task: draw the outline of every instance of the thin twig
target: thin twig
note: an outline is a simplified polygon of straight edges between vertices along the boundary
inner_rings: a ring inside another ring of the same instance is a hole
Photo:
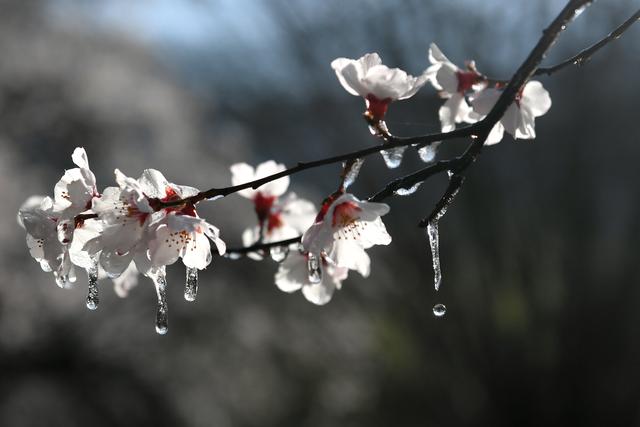
[[[538,68],[534,75],[550,75],[568,66],[572,65],[583,66],[596,52],[609,43],[620,38],[622,34],[636,22],[640,19],[640,9],[632,15],[632,16],[601,40],[570,58],[563,61],[556,65],[549,67]]]

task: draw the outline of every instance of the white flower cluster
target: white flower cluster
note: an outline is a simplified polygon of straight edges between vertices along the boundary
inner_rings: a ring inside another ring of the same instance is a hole
[[[213,241],[219,253],[224,255],[225,243],[219,238],[219,230],[199,217],[193,204],[179,204],[166,207],[162,204],[198,194],[198,189],[172,184],[157,170],[149,169],[144,171],[138,180],[128,177],[118,170],[114,171],[118,187],[108,187],[101,194],[97,190],[95,177],[90,168],[84,148],[77,148],[71,157],[77,168],[69,169],[55,186],[53,198],[36,196],[29,198],[19,210],[18,221],[27,231],[27,241],[32,257],[38,261],[44,271],[52,272],[59,287],[69,287],[76,279],[75,266],[87,270],[89,281],[87,305],[91,310],[97,308],[98,298],[96,283],[99,270],[114,280],[118,295],[125,296],[130,288],[137,283],[137,271],[150,278],[155,282],[160,306],[164,306],[163,314],[159,312],[157,328],[159,333],[166,333],[165,266],[172,264],[181,258],[187,269],[186,299],[194,300],[197,287],[197,271],[206,268],[212,260],[209,240]]]
[[[478,72],[473,61],[467,62],[466,69],[460,69],[445,56],[435,44],[431,44],[428,55],[431,65],[418,77],[411,76],[402,70],[385,66],[377,53],[369,53],[358,59],[337,58],[331,65],[344,89],[353,95],[365,98],[367,109],[366,114],[370,119],[378,122],[385,128],[384,117],[391,102],[411,98],[428,80],[442,97],[447,99],[439,111],[442,132],[450,132],[460,123],[474,123],[484,118],[495,104],[504,86],[500,83],[490,87],[488,78]],[[487,145],[500,142],[505,130],[516,139],[535,139],[535,117],[544,115],[551,106],[551,98],[539,81],[529,81],[502,118],[495,126],[486,141]],[[421,158],[425,161],[433,161],[437,143],[430,147],[423,147],[420,151]],[[387,163],[391,168],[399,165],[399,161]]]

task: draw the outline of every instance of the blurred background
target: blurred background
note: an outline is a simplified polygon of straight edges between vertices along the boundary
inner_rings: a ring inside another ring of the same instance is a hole
[[[169,268],[170,332],[162,338],[154,332],[155,291],[146,278],[125,300],[115,296],[110,281],[101,282],[101,305],[95,313],[85,309],[84,275],[73,290],[63,290],[30,258],[23,233],[14,220],[19,206],[30,194],[51,194],[76,145],[85,147],[101,188],[112,185],[114,167],[136,177],[148,166],[162,170],[172,182],[206,188],[230,184],[229,164],[274,159],[289,165],[375,144],[362,120],[363,102],[343,91],[329,65],[332,59],[378,51],[386,63],[418,75],[427,65],[428,43],[435,42],[456,64],[474,58],[481,72],[507,79],[522,61],[564,1],[392,0],[315,1],[159,0],[86,2],[81,0],[0,0],[0,325],[0,426],[321,426],[640,425],[640,193],[638,105],[640,57],[638,25],[583,66],[569,68],[542,80],[554,99],[551,112],[537,120],[536,142],[506,140],[487,150],[469,172],[465,188],[440,224],[444,281],[438,295],[434,292],[428,241],[416,222],[430,211],[447,184],[444,176],[428,181],[411,197],[389,199],[392,210],[385,220],[394,244],[371,249],[372,273],[367,281],[353,273],[326,307],[315,307],[298,294],[283,294],[273,284],[276,263],[216,258],[202,276],[197,303],[186,303],[182,297],[184,277],[181,263]],[[564,33],[545,61],[551,65],[599,39],[636,11],[638,2],[609,0],[595,3]],[[416,97],[391,107],[387,125],[400,136],[437,132],[440,98],[427,86]],[[216,225],[229,245],[238,247],[242,230],[255,221],[249,201],[234,196],[202,206],[203,215]],[[369,157],[352,191],[365,198],[393,178],[422,166],[410,150],[399,170],[386,170],[379,155]],[[339,165],[297,174],[289,188],[316,203],[336,188]],[[454,140],[440,151],[441,158],[459,153],[467,143]],[[431,310],[437,302],[448,306],[446,317],[436,319]]]

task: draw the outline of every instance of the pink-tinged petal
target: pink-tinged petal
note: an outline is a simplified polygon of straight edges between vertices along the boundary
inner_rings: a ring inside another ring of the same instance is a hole
[[[297,199],[294,193],[290,193],[289,197],[283,202],[282,210],[280,214],[282,218],[283,223],[294,229],[299,233],[302,233],[312,225],[317,214],[316,208],[314,204],[304,199]]]
[[[250,246],[254,244],[258,241],[259,237],[259,227],[252,227],[244,230],[242,234],[242,238],[243,246],[246,247]],[[263,260],[265,258],[258,252],[250,252],[246,254],[249,258],[254,260],[259,261]]]
[[[226,243],[219,237],[220,233],[219,229],[212,225],[207,223],[205,229],[205,235],[214,242],[217,249],[219,255],[224,255],[226,252]]]
[[[321,282],[317,284],[308,284],[302,288],[302,292],[305,298],[310,302],[317,305],[324,305],[328,303],[331,299],[336,287],[332,280],[329,278],[325,278],[323,273],[323,278]]]
[[[358,64],[359,63],[363,72],[363,76],[371,68],[377,65],[381,65],[382,61],[381,57],[376,53],[368,53],[364,55],[358,59]]]
[[[236,163],[229,168],[232,174],[231,181],[233,186],[239,185],[248,182],[255,180],[255,172],[254,168],[246,163]],[[239,195],[246,198],[252,199],[256,192],[255,190],[248,188],[250,189],[245,189],[238,192]]]
[[[529,109],[534,117],[538,117],[543,115],[550,109],[552,102],[549,93],[539,81],[529,81],[523,89],[521,103],[524,107]]]
[[[363,277],[368,277],[370,270],[370,259],[363,247],[356,241],[349,240],[336,240],[329,256],[338,266],[358,271]]]
[[[367,88],[361,83],[362,76],[362,72],[354,60],[343,58],[339,58],[332,61],[331,65],[334,70],[339,81],[343,88],[349,93],[355,96],[367,97]]]
[[[119,255],[114,252],[103,252],[100,257],[100,264],[106,274],[110,277],[117,277],[121,275],[127,268],[131,262],[133,258],[133,253],[131,252],[121,255]]]
[[[435,75],[434,79],[439,87],[444,93],[443,95],[448,96],[457,92],[459,83],[457,73],[458,69],[455,65],[448,63],[443,63]]]
[[[305,256],[298,251],[291,251],[285,260],[280,264],[277,272],[275,275],[275,284],[281,291],[290,293],[298,290],[308,283],[307,261]]]
[[[450,60],[443,54],[439,48],[435,43],[431,43],[430,46],[428,53],[429,59],[429,61],[433,64],[443,63],[447,63],[452,64]]]
[[[72,159],[73,163],[77,165],[80,168],[89,169],[89,164],[87,155],[85,149],[81,147],[77,147],[72,154]]]
[[[473,96],[471,101],[471,105],[474,111],[483,117],[487,115],[491,110],[497,101],[501,94],[501,91],[493,88],[487,88],[477,93]]]
[[[20,207],[18,211],[17,218],[16,218],[19,225],[23,228],[25,227],[22,217],[21,212],[26,211],[32,211],[40,207],[42,203],[46,197],[39,195],[35,195],[29,197]]]
[[[156,230],[154,239],[149,242],[149,255],[151,262],[154,267],[159,267],[175,263],[179,258],[182,247],[179,243],[177,238],[173,236],[171,230],[165,225],[160,225]]]
[[[364,226],[361,228],[359,241],[363,248],[367,249],[375,245],[388,245],[391,243],[392,239],[388,233],[385,226],[380,217],[379,217],[372,221],[364,223]]]
[[[484,145],[493,145],[498,143],[502,140],[504,132],[504,127],[501,122],[498,122],[492,129],[487,138]]]
[[[153,169],[145,169],[138,181],[143,193],[148,197],[157,198],[163,198],[167,196],[166,191],[170,184],[160,171]]]
[[[500,121],[503,125],[506,132],[515,137],[516,131],[520,125],[522,119],[521,114],[521,109],[513,102],[507,109]]]
[[[212,258],[209,240],[204,233],[194,233],[191,240],[184,246],[182,258],[184,265],[191,268],[195,268],[201,270],[207,267],[211,262]]]
[[[280,196],[286,192],[290,182],[289,175],[261,186],[256,190],[267,196]],[[284,171],[286,168],[284,164],[279,164],[272,160],[262,163],[257,166],[255,174],[255,179],[259,179],[265,177]]]
[[[84,269],[89,269],[93,266],[92,255],[88,251],[84,250],[85,244],[90,240],[99,236],[102,231],[102,224],[99,220],[91,219],[85,221],[74,228],[72,241],[69,250],[70,259],[73,264]]]
[[[460,108],[462,103],[467,104],[464,98],[460,93],[455,93],[439,108],[439,117],[441,124],[441,128],[442,132],[450,132],[456,129],[456,119],[459,113]]]
[[[397,100],[404,96],[404,94],[412,88],[412,82],[409,75],[405,72],[397,68],[392,69],[384,65],[378,65],[369,70],[362,81],[368,90],[368,94],[373,95],[379,99],[383,100],[388,98],[392,100]]]
[[[518,127],[516,130],[514,137],[518,139],[534,139],[536,135],[535,130],[535,120],[533,115],[528,109],[523,106],[520,110],[519,123]]]

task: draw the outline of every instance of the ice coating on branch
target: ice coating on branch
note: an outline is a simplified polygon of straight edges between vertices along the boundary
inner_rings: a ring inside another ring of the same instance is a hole
[[[407,147],[394,147],[396,148],[391,148],[387,150],[381,150],[380,153],[382,156],[385,163],[388,168],[393,169],[399,167],[402,161],[404,153]]]
[[[424,85],[428,78],[425,74],[415,77],[398,68],[390,68],[382,64],[380,56],[376,53],[368,53],[358,59],[338,58],[331,62],[331,66],[334,70],[339,81],[345,90],[351,94],[365,98],[367,109],[367,113],[372,120],[379,121],[383,119],[389,104],[394,101],[410,98]]]
[[[487,145],[495,144],[501,141],[505,131],[510,134],[516,139],[534,139],[536,135],[535,130],[535,118],[543,115],[550,109],[552,102],[549,94],[539,81],[528,81],[514,101],[508,108],[503,116],[491,131],[485,143]],[[472,98],[473,116],[478,119],[482,119],[490,112],[502,93],[502,89],[488,88],[477,94]]]
[[[152,276],[157,296],[157,306],[155,327],[158,334],[165,335],[168,331],[168,307],[166,289],[166,276],[165,269],[162,268],[155,272]]]
[[[186,268],[186,275],[184,295],[185,300],[191,302],[195,301],[196,299],[198,288],[198,269],[194,268]]]
[[[437,153],[437,148],[440,144],[440,141],[437,141],[419,148],[418,153],[420,158],[423,162],[428,163],[432,162],[435,158]]]
[[[434,273],[434,287],[437,292],[441,284],[442,278],[440,261],[439,246],[439,238],[438,221],[436,220],[431,222],[427,226],[426,231],[428,239],[430,244],[430,248],[432,257],[432,262]]]
[[[424,181],[420,181],[407,188],[399,188],[393,192],[396,195],[403,196],[407,196],[415,193],[420,186],[423,182]]]
[[[98,256],[92,257],[91,266],[87,269],[88,281],[88,292],[86,300],[86,305],[89,310],[95,310],[98,308],[99,300],[99,293],[97,284],[98,278]]]
[[[343,182],[343,187],[346,191],[356,180],[359,174],[361,168],[364,162],[364,158],[358,158],[351,162],[348,170],[344,177]]]

